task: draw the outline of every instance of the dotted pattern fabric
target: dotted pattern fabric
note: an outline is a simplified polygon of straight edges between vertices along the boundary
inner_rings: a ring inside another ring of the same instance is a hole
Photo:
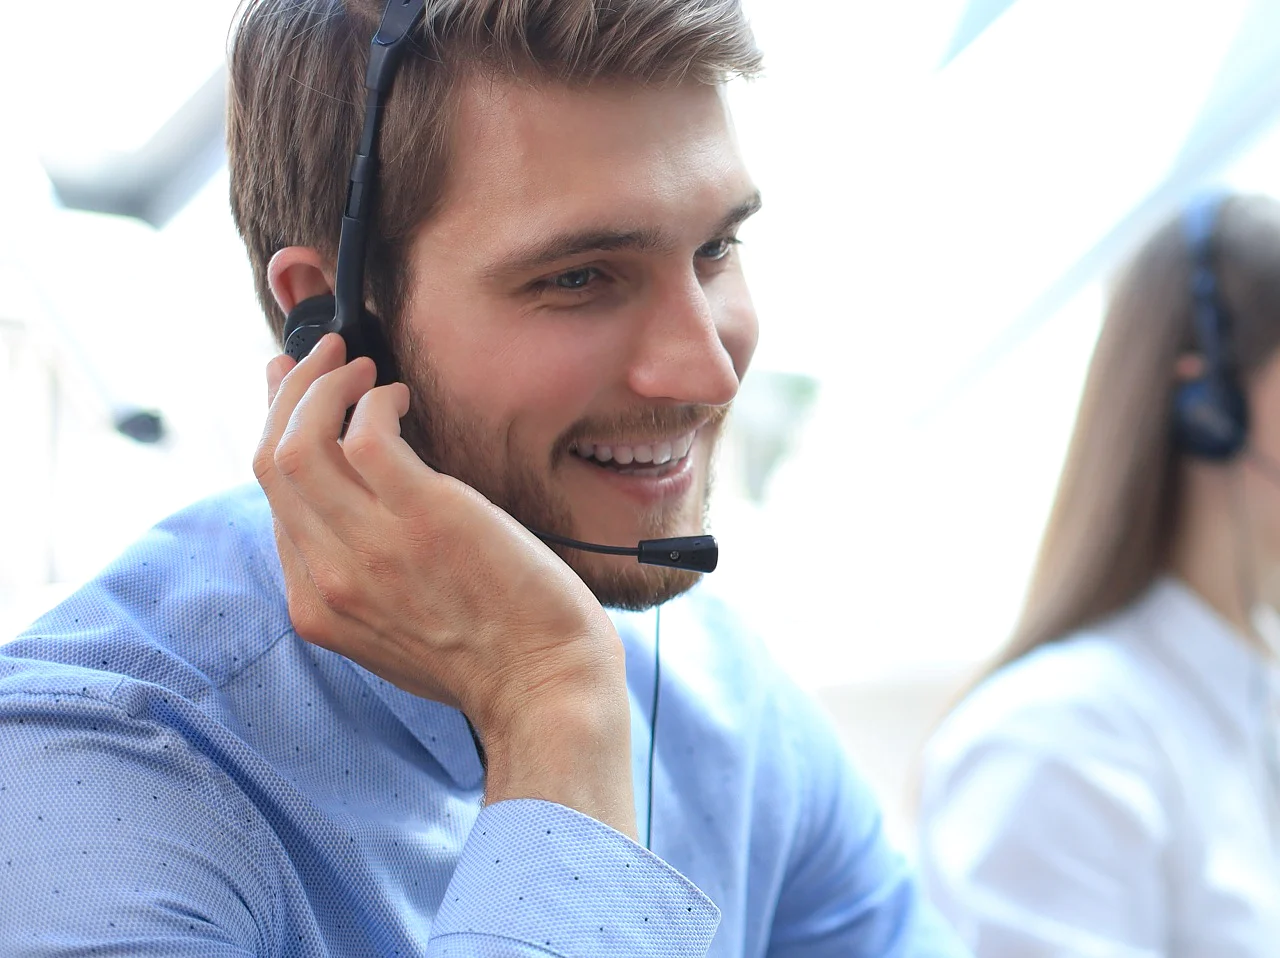
[[[784,681],[749,632],[701,589],[664,608],[662,691],[654,782],[653,854],[592,819],[544,801],[504,802],[482,810],[483,773],[464,719],[453,709],[406,694],[343,658],[302,642],[290,628],[266,501],[254,486],[194,506],[163,523],[87,586],[0,650],[0,956],[528,956],[951,956],[963,953],[921,898],[900,856],[885,844],[875,801],[843,756],[829,725],[807,699]],[[637,808],[644,822],[653,668],[653,615],[615,615],[627,651]]]
[[[437,918],[436,936],[455,934],[510,937],[516,928],[523,943],[568,955],[649,954],[688,958],[705,955],[720,918],[716,907],[688,880],[653,881],[654,870],[666,867],[640,845],[619,846],[604,824],[549,803],[511,800],[486,808],[472,832]],[[515,859],[504,858],[513,847],[527,851]]]

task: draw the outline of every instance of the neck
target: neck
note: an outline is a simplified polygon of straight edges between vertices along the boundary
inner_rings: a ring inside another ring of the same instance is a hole
[[[1241,496],[1233,494],[1211,497],[1199,496],[1194,508],[1185,499],[1180,513],[1180,524],[1173,546],[1169,568],[1191,589],[1255,648],[1270,653],[1269,646],[1258,633],[1253,620],[1254,606],[1262,597],[1259,590],[1261,574]],[[1238,489],[1219,490],[1235,494]]]

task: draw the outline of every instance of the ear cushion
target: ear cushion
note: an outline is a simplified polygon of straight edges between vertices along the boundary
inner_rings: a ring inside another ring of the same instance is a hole
[[[1180,386],[1175,394],[1174,405],[1175,438],[1179,446],[1188,454],[1211,461],[1227,461],[1242,452],[1246,445],[1248,431],[1247,404],[1240,390],[1212,377],[1205,377],[1188,382]]]
[[[296,361],[301,361],[324,335],[333,330],[335,324],[336,300],[332,295],[310,297],[298,303],[287,315],[284,328],[284,351]]]
[[[337,330],[336,313],[338,305],[333,295],[310,297],[300,302],[289,312],[284,326],[285,352],[297,361],[305,357],[324,335]],[[381,386],[398,380],[398,371],[380,320],[367,310],[362,310],[359,321],[341,330],[346,346],[348,361],[363,355],[373,359],[378,370],[377,384]]]

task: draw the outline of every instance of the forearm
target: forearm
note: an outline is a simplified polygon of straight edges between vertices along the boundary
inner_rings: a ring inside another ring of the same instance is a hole
[[[630,712],[625,684],[625,672],[620,659],[617,667],[606,669],[586,682],[539,688],[535,694],[514,698],[505,710],[478,731],[484,747],[487,767],[485,804],[512,799],[535,799],[556,803],[598,820],[633,840],[637,837],[630,756]]]

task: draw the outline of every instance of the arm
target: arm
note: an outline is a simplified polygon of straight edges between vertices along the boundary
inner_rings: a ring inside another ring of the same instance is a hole
[[[921,850],[930,894],[981,958],[1108,956],[1112,958],[1158,958],[1163,955],[1167,927],[1163,851],[1170,829],[1150,775],[1134,757],[1134,750],[1082,716],[1072,724],[1070,754],[1021,737],[993,735],[970,746],[955,762],[933,772],[926,786],[921,823]]]
[[[924,899],[913,872],[900,852],[891,846],[883,830],[879,804],[867,783],[855,772],[827,716],[806,700],[791,723],[797,730],[796,752],[802,757],[805,808],[775,917],[768,953],[775,958],[963,958],[967,953],[948,927]]]
[[[432,927],[428,951],[430,958],[481,956],[520,958],[545,955],[638,956],[675,956],[695,958],[706,954],[719,921],[719,911],[694,885],[657,857],[596,820],[557,804],[534,801],[506,801],[486,807],[474,827]]]
[[[270,412],[254,470],[272,506],[291,619],[299,636],[349,658],[408,692],[458,707],[470,720],[486,754],[485,809],[470,836],[431,930],[429,953],[438,956],[563,954],[704,955],[719,918],[715,908],[682,877],[636,845],[630,747],[630,712],[622,644],[602,607],[573,571],[515,521],[469,487],[426,466],[400,437],[399,420],[408,410],[409,393],[402,384],[374,388],[374,367],[366,358],[344,364],[341,338],[330,335],[296,366],[280,357],[268,369]],[[344,412],[354,404],[350,425],[340,442]]]
[[[0,953],[11,955],[69,956],[86,954],[156,956],[197,953],[215,958],[239,958],[270,953],[270,904],[275,898],[257,856],[263,837],[255,833],[257,818],[238,804],[217,772],[170,731],[87,696],[14,694],[0,697]]]
[[[410,693],[458,707],[472,722],[487,755],[486,802],[529,797],[555,802],[589,815],[633,838],[636,834],[631,786],[630,719],[622,645],[602,607],[574,572],[518,523],[468,486],[425,465],[400,436],[399,420],[408,410],[409,392],[401,382],[374,388],[375,366],[365,357],[345,364],[342,339],[330,333],[299,364],[280,356],[268,366],[269,413],[253,467],[271,505],[292,623],[301,638],[344,655]],[[354,405],[350,426],[342,437],[344,414]]]

